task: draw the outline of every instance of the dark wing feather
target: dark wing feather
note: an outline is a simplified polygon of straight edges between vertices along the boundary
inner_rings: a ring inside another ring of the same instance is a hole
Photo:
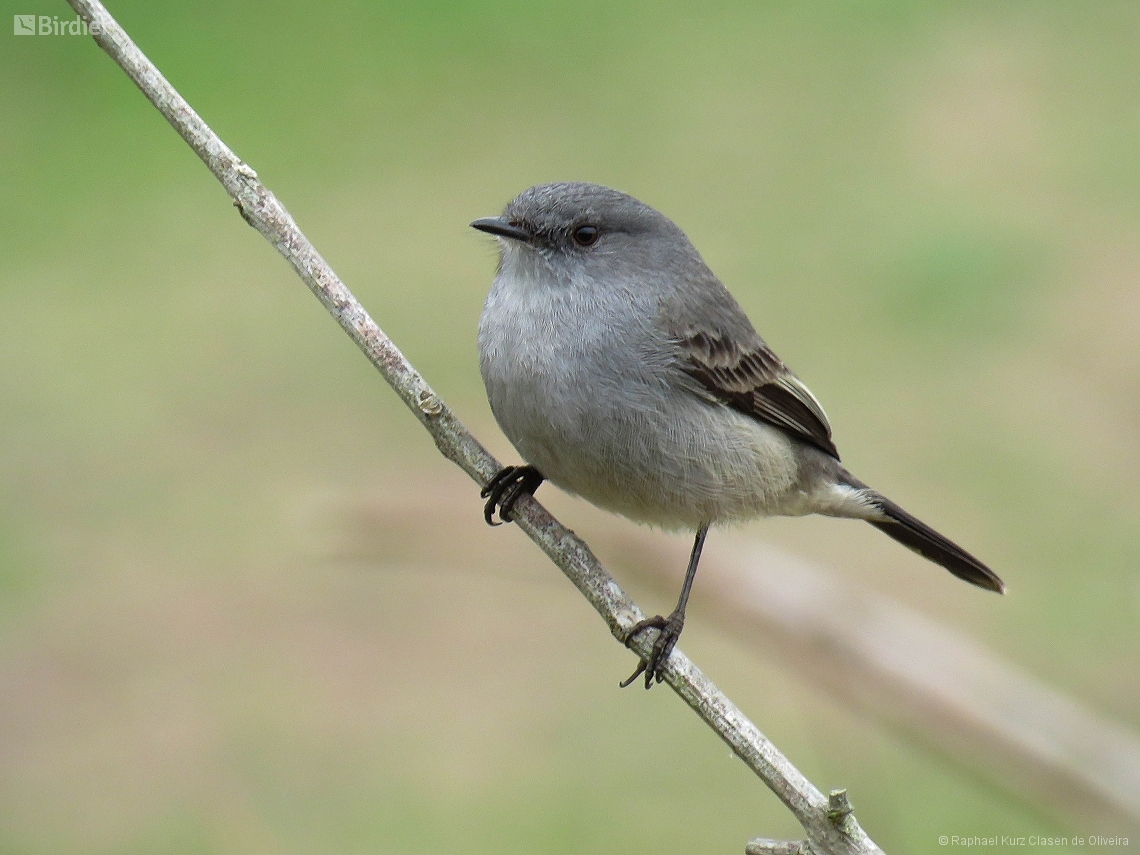
[[[822,407],[807,388],[758,337],[749,347],[743,347],[730,338],[703,331],[688,331],[675,337],[681,353],[682,370],[695,379],[716,399],[743,413],[773,425],[816,447],[838,460],[839,456],[832,440],[831,429]]]

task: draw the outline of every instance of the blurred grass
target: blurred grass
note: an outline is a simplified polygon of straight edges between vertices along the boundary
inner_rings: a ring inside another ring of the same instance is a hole
[[[1140,729],[1140,522],[1140,210],[1139,11],[1130,3],[888,3],[727,4],[699,12],[681,4],[514,3],[120,4],[110,10],[219,134],[257,169],[373,315],[481,437],[509,457],[481,397],[473,335],[494,252],[465,226],[539,180],[592,179],[630,191],[674,217],[745,306],[763,334],[824,401],[850,468],[990,561],[1011,585],[1004,601],[957,586],[870,530],[817,519],[758,522],[752,529],[840,567],[980,636],[999,651],[1096,708]],[[160,117],[89,39],[8,37],[0,57],[0,153],[5,169],[0,305],[0,852],[286,851],[737,851],[748,835],[796,833],[789,817],[674,700],[614,690],[630,663],[575,597],[511,531],[480,532],[474,486],[434,457],[432,444]],[[1033,834],[1064,828],[811,696],[779,670],[720,638],[695,617],[685,647],[820,786],[850,785],[862,822],[888,851],[927,851],[938,834]],[[468,497],[471,519],[433,537],[480,544],[444,574],[421,565],[397,528],[361,568],[319,558],[306,515],[314,496],[405,491],[421,477],[431,488]],[[476,555],[509,542],[519,564],[504,580]],[[549,494],[571,527],[596,519]],[[71,15],[65,7],[9,6],[8,12]]]

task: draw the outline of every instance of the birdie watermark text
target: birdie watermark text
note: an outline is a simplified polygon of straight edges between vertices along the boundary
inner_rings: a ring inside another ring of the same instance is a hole
[[[81,18],[69,19],[61,19],[57,16],[14,14],[14,35],[63,36],[96,36],[102,34],[102,29],[98,23],[89,24]]]
[[[1130,842],[1128,837],[1092,834],[1060,836],[1036,835],[1017,836],[1011,835],[940,835],[937,842],[941,846],[987,849],[1002,847],[1034,849],[1060,847],[1084,846],[1089,847],[1128,847]]]

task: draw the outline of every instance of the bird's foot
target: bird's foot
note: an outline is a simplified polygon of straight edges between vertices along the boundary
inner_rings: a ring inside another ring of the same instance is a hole
[[[626,633],[624,641],[628,647],[631,639],[644,630],[651,628],[660,630],[647,659],[642,659],[633,674],[619,685],[623,688],[629,686],[644,672],[645,678],[645,689],[651,688],[654,680],[659,683],[664,678],[661,669],[667,661],[683,629],[685,616],[683,611],[675,611],[666,617],[660,615],[639,621]]]
[[[495,526],[512,520],[513,507],[522,494],[533,495],[535,491],[546,478],[533,466],[506,466],[482,489],[480,496],[487,499],[484,509],[484,517],[488,525]],[[493,521],[497,510],[500,522]]]

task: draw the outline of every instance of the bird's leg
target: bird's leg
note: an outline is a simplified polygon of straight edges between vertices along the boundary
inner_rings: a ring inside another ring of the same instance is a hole
[[[546,478],[533,466],[523,466],[507,466],[494,476],[482,490],[480,496],[487,499],[484,509],[484,517],[488,525],[496,526],[504,522],[512,522],[512,512],[515,504],[521,495],[526,494],[533,495],[535,491]],[[495,522],[493,518],[497,509],[501,522]]]
[[[696,535],[677,606],[669,616],[660,615],[639,621],[627,632],[624,640],[627,645],[635,635],[648,628],[657,628],[659,633],[648,658],[642,660],[633,674],[619,685],[627,688],[640,674],[645,673],[645,688],[649,690],[655,677],[659,683],[663,678],[658,668],[667,661],[678,640],[684,625],[686,607],[709,526],[706,522],[701,525]]]

